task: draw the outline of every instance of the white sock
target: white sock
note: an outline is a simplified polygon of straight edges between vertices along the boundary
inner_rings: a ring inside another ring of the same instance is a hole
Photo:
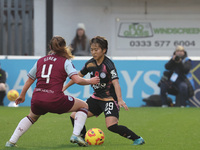
[[[82,111],[78,111],[75,115],[74,124],[73,134],[78,135],[80,135],[81,130],[82,132],[83,127],[85,124],[87,118],[87,114],[86,113]]]
[[[19,123],[17,127],[14,132],[9,141],[12,143],[15,143],[13,144],[17,143],[17,142],[20,137],[21,136],[30,128],[33,123],[26,117],[24,117]]]

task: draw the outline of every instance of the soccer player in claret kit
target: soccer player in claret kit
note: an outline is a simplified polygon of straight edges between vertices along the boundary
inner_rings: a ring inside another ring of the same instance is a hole
[[[85,79],[79,76],[70,59],[73,57],[69,47],[66,47],[66,43],[64,39],[60,36],[56,36],[51,39],[50,44],[50,50],[51,48],[50,54],[46,56],[39,59],[35,64],[28,74],[28,79],[25,84],[22,90],[20,96],[15,100],[16,104],[24,103],[25,99],[25,95],[27,91],[32,84],[37,79],[36,87],[34,90],[31,101],[31,108],[30,112],[28,116],[23,118],[19,123],[16,129],[8,142],[7,141],[5,147],[15,147],[18,140],[39,118],[42,115],[44,115],[49,112],[51,113],[55,113],[59,114],[71,112],[76,112],[76,118],[73,133],[69,141],[73,143],[78,143],[79,146],[88,146],[88,143],[84,141],[84,140],[80,135],[81,130],[82,130],[84,125],[87,118],[88,106],[85,102],[76,98],[66,95],[62,91],[63,85],[67,77],[69,77],[76,83],[82,85],[95,84],[99,83],[100,78],[96,77],[90,79]]]
[[[121,90],[118,80],[118,76],[114,63],[105,55],[107,52],[108,47],[108,43],[106,39],[103,37],[97,36],[90,40],[91,52],[93,58],[86,62],[85,65],[78,74],[82,77],[89,73],[90,73],[91,78],[92,77],[98,76],[100,79],[100,83],[93,85],[92,86],[94,90],[94,91],[93,95],[89,98],[88,98],[86,102],[89,106],[88,117],[97,116],[99,116],[103,111],[105,116],[106,125],[109,131],[116,133],[124,137],[134,141],[132,145],[141,145],[145,143],[143,138],[137,135],[132,131],[126,127],[122,125],[118,125],[119,113],[119,107],[124,107],[126,111],[128,108],[126,104],[122,99]],[[63,88],[63,92],[65,90],[74,83],[71,79]],[[74,125],[74,121],[75,115],[77,113],[72,113],[70,117],[71,117],[72,124]],[[83,138],[85,136],[86,130],[85,125],[81,133]]]

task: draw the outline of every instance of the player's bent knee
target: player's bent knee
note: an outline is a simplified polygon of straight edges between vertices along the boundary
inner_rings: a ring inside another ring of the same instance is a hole
[[[85,112],[83,113],[88,114],[88,109],[84,108],[81,108],[76,111],[78,111]]]
[[[89,108],[87,103],[85,102],[84,101],[84,106],[82,106],[86,109],[88,109]]]
[[[28,115],[27,117],[30,121],[33,125],[34,123],[38,120],[31,117]]]
[[[89,107],[87,106],[89,105],[85,105],[80,108],[78,109],[87,109],[87,111]]]
[[[118,124],[115,124],[108,127],[108,129],[109,131],[117,133],[118,131]]]
[[[84,108],[88,109],[88,104],[82,100],[78,99],[75,98],[75,104],[73,104],[79,108]]]

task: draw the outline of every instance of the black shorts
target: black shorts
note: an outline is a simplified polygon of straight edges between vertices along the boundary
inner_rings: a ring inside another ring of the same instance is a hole
[[[103,101],[95,99],[91,97],[87,99],[86,103],[87,103],[89,107],[89,111],[95,115],[95,116],[99,116],[102,112],[104,112],[105,118],[109,116],[114,116],[119,119],[119,109],[118,105],[116,101]]]

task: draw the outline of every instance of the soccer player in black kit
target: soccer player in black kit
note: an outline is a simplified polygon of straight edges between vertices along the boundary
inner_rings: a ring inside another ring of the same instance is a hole
[[[98,116],[103,112],[104,112],[107,129],[111,131],[131,140],[134,140],[133,145],[141,145],[145,143],[143,138],[137,135],[132,131],[125,126],[121,125],[118,125],[119,113],[119,107],[124,107],[126,111],[128,108],[125,102],[123,101],[121,93],[121,89],[119,84],[117,71],[114,64],[106,55],[108,47],[108,43],[106,39],[103,37],[98,36],[93,38],[90,40],[91,52],[93,58],[89,60],[85,63],[85,65],[78,74],[82,77],[89,73],[91,77],[98,76],[100,79],[100,83],[99,83],[95,85],[90,85],[93,87],[94,91],[93,95],[87,99],[86,103],[89,105],[88,117],[97,116]],[[63,87],[63,91],[67,89],[70,86],[74,84],[75,83],[71,80]],[[72,122],[73,125],[76,112],[73,112],[70,117]],[[84,138],[86,132],[86,128],[84,127],[81,133]]]

